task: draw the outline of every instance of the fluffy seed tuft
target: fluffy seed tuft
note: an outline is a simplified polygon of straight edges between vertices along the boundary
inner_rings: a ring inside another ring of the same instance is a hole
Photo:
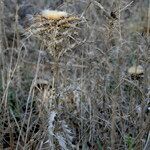
[[[41,13],[41,16],[47,19],[54,20],[58,20],[62,18],[64,18],[68,16],[68,13],[64,11],[51,10],[47,9],[45,11],[44,9]]]

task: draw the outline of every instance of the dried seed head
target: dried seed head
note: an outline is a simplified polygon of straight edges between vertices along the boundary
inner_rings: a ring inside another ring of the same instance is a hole
[[[31,36],[32,35],[36,37],[40,40],[42,41],[42,42],[47,48],[46,47],[47,50],[52,56],[59,57],[65,52],[68,46],[68,44],[72,44],[72,41],[75,41],[74,38],[76,35],[78,28],[78,24],[81,20],[81,19],[64,11],[48,10],[43,10],[42,12],[33,16],[32,23],[30,27],[25,31],[27,31],[27,35]]]
[[[41,16],[47,19],[54,20],[58,20],[62,18],[64,18],[68,16],[68,13],[64,11],[51,10],[47,9],[45,11],[44,9],[41,13]]]
[[[142,66],[140,65],[136,66],[133,66],[128,69],[128,73],[130,74],[132,79],[137,79],[141,78],[144,72],[144,70]]]
[[[145,73],[144,72],[144,70],[142,66],[140,65],[136,66],[133,66],[128,69],[128,73],[131,75],[137,75]]]

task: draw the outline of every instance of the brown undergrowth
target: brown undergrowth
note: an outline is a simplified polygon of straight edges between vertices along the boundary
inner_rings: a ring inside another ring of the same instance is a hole
[[[150,91],[150,61],[149,38],[150,4],[147,0],[141,1],[120,0],[114,1],[103,0],[85,1],[75,1],[77,0],[58,2],[54,4],[60,4],[57,10],[43,9],[42,7],[52,3],[51,2],[38,0],[38,4],[31,0],[28,4],[11,1],[12,5],[8,4],[9,0],[1,1],[0,10],[0,94],[1,101],[0,106],[0,149],[17,149],[30,150],[34,149],[69,150],[75,149],[100,150],[148,150],[150,143],[149,125],[150,121],[149,117]],[[33,12],[32,8],[41,8],[32,14],[24,14],[26,10]]]

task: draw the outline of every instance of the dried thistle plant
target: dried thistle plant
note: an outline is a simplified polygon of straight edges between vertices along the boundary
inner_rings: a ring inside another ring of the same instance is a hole
[[[42,43],[45,47],[44,51],[45,50],[53,57],[54,65],[52,68],[53,72],[52,83],[52,89],[51,89],[50,89],[48,85],[42,92],[39,96],[39,99],[40,105],[43,106],[46,111],[46,115],[48,127],[48,136],[47,140],[49,141],[49,145],[51,149],[55,149],[58,145],[58,147],[62,147],[62,149],[69,149],[69,146],[72,150],[73,145],[71,144],[71,140],[72,142],[74,136],[66,123],[65,119],[61,118],[60,121],[56,121],[57,123],[52,125],[51,122],[53,122],[56,114],[61,115],[61,113],[59,114],[62,110],[61,111],[58,105],[59,105],[59,98],[58,96],[60,92],[58,88],[60,84],[59,77],[59,65],[60,57],[62,57],[64,53],[65,53],[77,44],[75,36],[78,35],[78,24],[81,20],[80,18],[69,14],[67,12],[61,11],[45,10],[40,13],[32,17],[32,23],[30,27],[26,29],[27,33],[28,34],[38,38]],[[60,129],[61,127],[62,131],[59,131],[55,130],[55,134],[53,129]],[[55,90],[54,96],[51,92],[51,90]],[[40,112],[40,110],[41,106],[39,109]]]
[[[53,57],[54,64],[52,68],[53,72],[53,83],[52,87],[55,88],[56,94],[59,92],[57,92],[59,80],[59,65],[60,57],[69,50],[77,44],[75,36],[79,33],[77,32],[79,28],[77,27],[78,23],[82,20],[80,18],[70,14],[64,11],[48,10],[43,10],[38,14],[33,16],[32,21],[32,23],[29,28],[26,29],[27,33],[28,34],[38,38],[42,43],[45,47],[44,47],[47,52]]]

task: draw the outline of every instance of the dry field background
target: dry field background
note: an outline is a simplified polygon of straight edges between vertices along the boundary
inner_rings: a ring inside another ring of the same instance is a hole
[[[150,119],[149,115],[150,109],[150,24],[150,0],[17,0],[0,0],[0,99],[0,149],[21,150],[123,150],[149,150],[150,146]],[[40,13],[44,9],[63,10],[74,16],[80,18],[75,25],[64,30],[56,30],[56,32],[51,32],[45,31],[40,34],[40,37],[34,36],[36,29],[32,27],[35,16]],[[142,73],[138,74],[137,72],[132,73],[128,71],[131,66],[140,66],[142,67]],[[60,33],[57,39],[52,37]],[[53,42],[58,45],[52,48]],[[28,29],[32,29],[30,35]],[[45,37],[49,37],[45,41]]]

